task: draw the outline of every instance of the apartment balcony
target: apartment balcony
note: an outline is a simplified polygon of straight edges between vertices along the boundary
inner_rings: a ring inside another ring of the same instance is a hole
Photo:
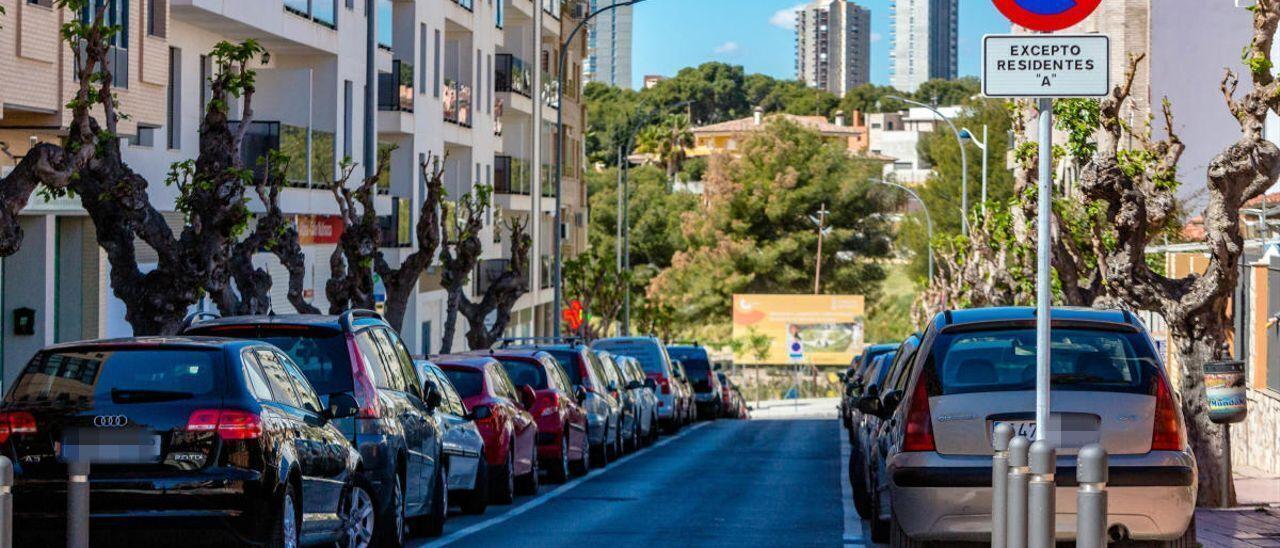
[[[502,104],[513,111],[525,114],[532,114],[532,99],[533,95],[532,76],[532,69],[524,60],[511,54],[497,54],[495,58],[495,72],[494,77],[495,89]]]
[[[551,289],[554,285],[554,261],[553,257],[544,255],[540,257],[541,289]]]
[[[468,128],[472,127],[472,90],[471,86],[446,78],[443,96],[443,117],[445,122]]]
[[[504,194],[528,196],[532,194],[531,164],[526,160],[509,156],[496,156],[494,170],[494,193],[499,194]]]
[[[252,9],[246,9],[241,3],[222,0],[170,0],[171,19],[240,39],[255,39],[271,52],[322,53],[336,55],[338,51],[337,26],[341,23],[337,0],[258,0]]]
[[[474,0],[453,0],[453,2],[464,9],[468,11],[474,11]]]
[[[413,114],[415,106],[414,75],[414,65],[400,60],[392,60],[392,72],[379,72],[378,77],[378,133],[389,134],[411,134],[415,131]]]
[[[532,19],[534,15],[535,4],[539,0],[504,0],[505,7],[510,8],[506,11],[508,15],[515,15],[521,19]]]

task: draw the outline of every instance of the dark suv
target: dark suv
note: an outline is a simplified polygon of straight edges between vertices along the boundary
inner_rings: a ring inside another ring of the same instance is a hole
[[[362,460],[334,423],[357,412],[353,399],[336,396],[326,408],[294,363],[277,348],[258,342],[207,338],[142,338],[62,344],[39,351],[23,370],[0,407],[0,452],[15,463],[14,516],[21,525],[19,546],[50,543],[28,538],[65,528],[69,461],[90,462],[91,517],[97,543],[143,524],[148,534],[172,529],[206,529],[230,532],[227,543],[287,546],[302,542],[334,542],[351,533],[357,538],[372,534],[375,519],[347,519],[372,496],[367,482],[357,473]]]
[[[680,361],[693,388],[697,417],[704,420],[713,420],[721,415],[724,403],[722,399],[720,382],[714,371],[707,352],[705,348],[696,344],[690,345],[676,345],[667,347],[667,351],[671,359]]]
[[[188,334],[230,337],[263,341],[277,346],[293,359],[324,400],[339,395],[352,396],[358,404],[357,416],[337,422],[340,428],[364,459],[364,473],[374,489],[379,516],[378,544],[399,546],[404,541],[407,520],[418,521],[427,534],[440,534],[447,515],[447,471],[437,464],[441,462],[442,440],[430,403],[438,402],[438,395],[426,394],[408,350],[394,330],[375,312],[356,310],[337,316],[313,315],[278,315],[230,317],[199,322],[185,329]]]

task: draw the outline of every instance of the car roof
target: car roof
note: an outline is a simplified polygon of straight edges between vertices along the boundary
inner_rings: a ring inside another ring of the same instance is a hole
[[[895,349],[899,347],[901,343],[899,342],[893,342],[891,343],[885,343],[870,345],[864,348],[865,351],[873,353],[885,351]]]
[[[500,348],[502,349],[478,350],[469,352],[465,355],[498,358],[504,357],[537,359],[547,355],[544,350],[533,348]]]
[[[196,336],[147,336],[141,337],[115,338],[58,343],[45,347],[44,351],[60,351],[70,349],[97,348],[115,348],[119,349],[136,348],[161,348],[214,349],[233,348],[249,344],[263,344],[258,342],[231,338]]]
[[[1037,311],[1035,307],[989,307],[958,310],[951,310],[940,313],[935,317],[935,322],[940,329],[954,328],[984,324],[1012,322],[1018,324],[1034,323]],[[1078,307],[1053,307],[1050,313],[1053,323],[1069,323],[1108,324],[1114,326],[1125,326],[1132,329],[1143,330],[1143,326],[1137,317],[1125,310],[1107,310]]]
[[[307,314],[287,314],[281,315],[269,314],[267,315],[250,315],[208,319],[193,323],[189,329],[198,330],[215,327],[242,326],[299,326],[325,328],[336,330],[342,330],[341,316],[335,315]],[[377,325],[385,325],[385,322],[378,318],[363,315],[353,317],[352,324],[357,327]]]
[[[433,357],[430,361],[439,367],[443,368],[448,367],[464,367],[468,368],[481,369],[488,365],[497,361],[488,356],[462,355],[443,355]]]
[[[611,342],[650,342],[662,346],[662,342],[655,336],[631,336],[629,337],[614,337],[598,339],[591,343],[593,347],[596,343]]]

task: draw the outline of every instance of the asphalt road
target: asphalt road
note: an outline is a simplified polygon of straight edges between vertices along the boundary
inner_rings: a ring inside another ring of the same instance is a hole
[[[419,540],[413,546],[605,546],[613,548],[673,545],[718,547],[791,546],[851,546],[848,528],[861,529],[856,522],[847,525],[842,497],[841,437],[836,419],[788,412],[781,418],[757,418],[747,421],[715,421],[684,429],[678,436],[661,439],[659,444],[564,485],[545,485],[538,496],[519,498],[513,506],[491,506],[483,516],[452,515],[443,537],[431,541]]]

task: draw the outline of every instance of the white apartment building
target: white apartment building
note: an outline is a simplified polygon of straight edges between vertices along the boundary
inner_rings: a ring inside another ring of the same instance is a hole
[[[958,72],[958,22],[959,0],[891,0],[890,11],[893,20],[891,56],[891,85],[901,91],[913,93],[925,82],[931,79],[956,79]]]
[[[628,89],[632,87],[633,6],[627,5],[602,14],[588,23],[588,55],[585,70],[586,78],[591,81]],[[590,0],[589,6],[592,11],[618,3],[621,0]]]
[[[816,0],[797,12],[796,25],[796,65],[797,79],[811,87],[823,89],[843,97],[849,90],[870,82],[871,22],[871,11],[849,0]]]
[[[870,139],[869,146],[870,155],[891,158],[892,162],[884,164],[884,175],[899,183],[913,186],[925,184],[933,172],[933,166],[919,154],[918,145],[923,135],[937,130],[945,122],[930,110],[923,108],[912,108],[904,111],[885,113],[872,113],[867,115]],[[961,106],[937,107],[948,119],[963,115]]]
[[[529,69],[555,57],[572,2],[556,0],[371,0],[376,11],[376,96],[371,119],[366,114],[367,0],[109,0],[122,25],[116,79],[122,110],[133,117],[120,125],[129,138],[125,160],[150,182],[151,202],[178,228],[184,221],[174,210],[175,191],[162,184],[170,164],[197,156],[199,120],[209,94],[206,82],[213,69],[206,55],[218,41],[256,39],[271,53],[269,62],[257,68],[255,118],[242,152],[248,166],[274,148],[292,156],[281,207],[296,220],[307,259],[305,295],[317,308],[328,310],[324,292],[331,256],[342,227],[328,183],[344,157],[363,162],[367,122],[374,124],[377,147],[397,146],[375,204],[389,227],[384,249],[392,263],[415,246],[413,230],[426,189],[418,165],[435,154],[446,157],[446,189],[454,199],[479,184],[495,186],[494,207],[486,222],[483,261],[471,283],[477,292],[509,255],[502,219],[528,217],[535,240],[530,292],[519,301],[510,331],[517,335],[550,332],[550,286],[544,260],[553,248],[552,218],[554,189],[548,183],[555,129],[554,62],[549,70]],[[26,234],[21,251],[0,261],[0,369],[9,381],[38,348],[57,342],[132,334],[121,303],[111,293],[106,256],[97,246],[93,225],[75,198],[46,202],[35,196],[19,219]],[[73,15],[29,0],[0,0],[8,15],[0,31],[0,137],[18,159],[34,141],[57,141],[69,118],[62,106],[73,92],[69,50],[57,40],[59,25]],[[576,77],[566,89],[565,256],[585,247],[585,189],[580,181],[582,110]],[[405,319],[402,336],[414,352],[429,353],[440,350],[445,298],[435,266],[423,276]],[[255,257],[274,275],[272,306],[277,314],[294,312],[285,297],[287,275],[272,255]],[[524,96],[503,91],[503,61],[518,56],[529,78]],[[11,324],[16,309],[35,311],[34,335],[15,334]],[[570,58],[580,67],[585,38],[572,49]],[[455,349],[464,348],[465,318],[460,318]],[[0,172],[11,169],[15,161],[0,155]],[[141,263],[152,252],[140,245]],[[361,164],[351,184],[365,175]]]

